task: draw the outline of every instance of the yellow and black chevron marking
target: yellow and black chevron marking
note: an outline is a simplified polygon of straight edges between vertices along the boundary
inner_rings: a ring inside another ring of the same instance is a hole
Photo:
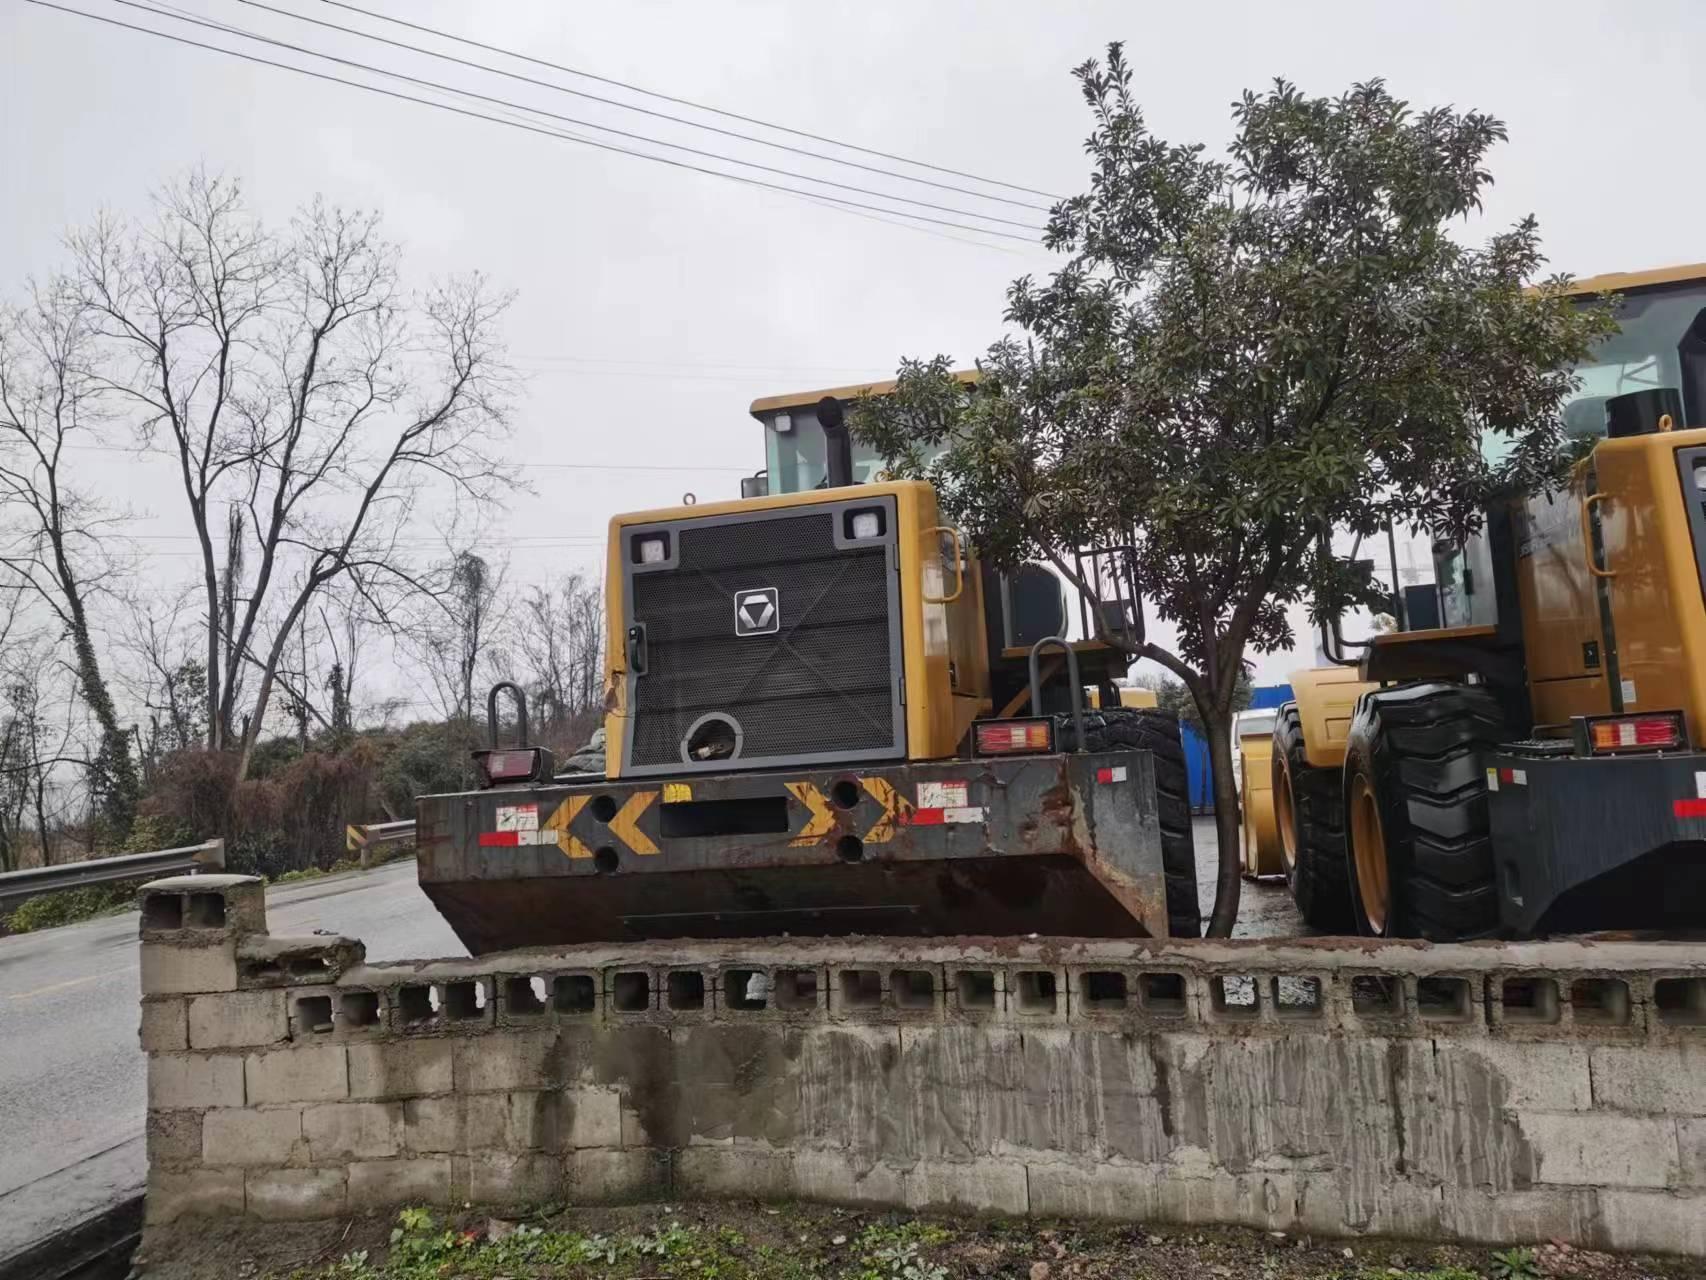
[[[897,827],[905,825],[914,808],[912,802],[903,797],[885,778],[874,776],[860,779],[861,787],[883,807],[883,813],[872,825],[863,838],[865,844],[880,844],[890,842],[894,837]]]
[[[827,799],[814,783],[806,781],[784,783],[787,790],[803,805],[809,810],[810,816],[806,824],[790,842],[790,846],[803,846],[822,842],[834,828],[834,814]]]
[[[346,851],[352,853],[360,851],[367,844],[367,838],[365,832],[361,827],[354,825],[348,825],[346,829]]]
[[[592,846],[608,843],[610,837],[636,855],[648,856],[660,853],[659,845],[640,827],[641,818],[660,795],[658,791],[636,791],[630,795],[615,815],[594,834],[594,824],[590,818],[576,826],[576,822],[592,798],[585,793],[567,796],[543,824],[541,830],[555,833],[555,841],[562,852],[571,859],[592,858]]]

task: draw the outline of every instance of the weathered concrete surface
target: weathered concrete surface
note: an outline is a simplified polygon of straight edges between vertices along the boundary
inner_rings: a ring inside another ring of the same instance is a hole
[[[1434,947],[1419,944],[1003,941],[732,943],[518,953],[479,960],[369,966],[350,943],[259,939],[252,901],[229,909],[232,929],[153,932],[151,946],[235,954],[237,990],[186,997],[232,1003],[228,1023],[202,1004],[204,1031],[219,1040],[246,1026],[252,1042],[199,1050],[178,1047],[174,1014],[152,1014],[150,1218],[159,1223],[193,1211],[299,1219],[409,1202],[598,1202],[650,1196],[803,1196],[866,1204],[1254,1225],[1340,1235],[1371,1233],[1496,1241],[1558,1237],[1581,1245],[1706,1254],[1706,946],[1626,942]],[[145,1004],[186,999],[176,975],[170,993],[144,993]],[[281,1043],[271,995],[283,999],[287,1043]]]

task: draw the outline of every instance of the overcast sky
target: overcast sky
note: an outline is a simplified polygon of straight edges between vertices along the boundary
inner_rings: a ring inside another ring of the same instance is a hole
[[[197,162],[243,179],[255,208],[275,223],[310,196],[381,209],[413,281],[476,267],[520,294],[507,326],[512,353],[531,379],[513,448],[527,464],[610,464],[608,470],[539,467],[489,540],[522,580],[543,580],[568,567],[599,571],[604,521],[618,511],[735,495],[739,475],[762,466],[762,433],[745,411],[753,397],[889,375],[899,357],[945,352],[967,363],[995,336],[1008,281],[1052,264],[1041,248],[937,227],[898,227],[867,215],[489,124],[181,46],[16,0],[0,0],[0,290],[60,261],[59,236],[103,206],[139,212],[150,188]],[[1068,70],[1115,38],[1126,41],[1150,125],[1165,138],[1224,146],[1233,96],[1282,75],[1322,95],[1379,75],[1415,104],[1484,108],[1508,121],[1512,140],[1493,155],[1492,223],[1536,213],[1555,266],[1581,275],[1700,260],[1706,177],[1676,155],[1703,113],[1706,6],[1684,3],[1233,4],[739,3],[570,4],[525,0],[463,4],[356,0],[412,21],[756,118],[1052,193],[1080,189],[1089,121]],[[182,0],[183,11],[579,118],[870,188],[1040,223],[1041,214],[821,163],[437,63],[223,0]],[[97,456],[90,464],[148,515],[145,570],[164,592],[192,570],[186,531],[163,464]],[[277,5],[665,110],[667,105],[410,34],[312,0],[276,0]],[[100,0],[65,0],[72,7],[305,65],[317,64]],[[1259,680],[1281,678],[1295,660],[1282,655],[1258,663]]]

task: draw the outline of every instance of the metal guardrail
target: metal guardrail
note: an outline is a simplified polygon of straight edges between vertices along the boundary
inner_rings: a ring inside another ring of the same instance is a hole
[[[38,895],[93,885],[151,879],[176,873],[223,869],[225,862],[225,841],[216,838],[197,845],[0,873],[0,908]]]
[[[359,853],[361,866],[365,869],[371,865],[370,849],[376,845],[414,841],[416,820],[402,820],[393,822],[358,825],[349,825],[346,830],[346,852]]]

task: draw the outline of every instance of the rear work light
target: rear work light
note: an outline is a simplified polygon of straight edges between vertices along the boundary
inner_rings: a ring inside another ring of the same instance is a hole
[[[973,736],[974,754],[979,756],[1052,752],[1054,748],[1053,721],[1047,718],[1022,718],[1014,719],[981,721],[975,724]]]
[[[486,786],[521,783],[549,778],[554,772],[554,762],[549,751],[543,748],[508,748],[510,749],[476,751],[474,755],[480,766]]]
[[[1685,745],[1683,717],[1680,710],[1629,716],[1590,718],[1587,722],[1587,744],[1591,754],[1613,754],[1625,752],[1654,751],[1679,748]]]

